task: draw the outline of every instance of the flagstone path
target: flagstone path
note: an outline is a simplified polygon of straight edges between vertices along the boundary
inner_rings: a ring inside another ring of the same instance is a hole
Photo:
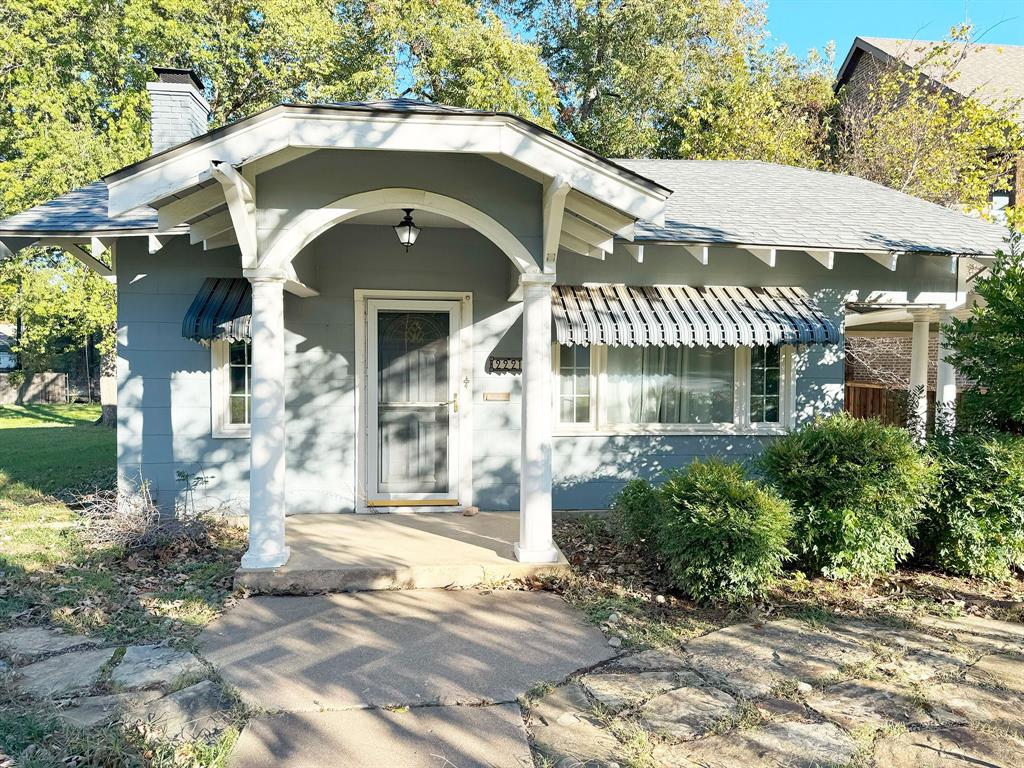
[[[0,669],[24,695],[51,702],[59,716],[81,728],[114,721],[141,723],[171,737],[212,739],[227,722],[230,699],[222,685],[231,685],[254,712],[231,757],[235,766],[427,768],[623,767],[644,759],[667,768],[823,768],[828,765],[861,768],[1017,768],[1024,764],[1024,625],[974,617],[926,618],[906,628],[855,621],[815,627],[793,619],[730,626],[671,648],[621,653],[556,596],[547,593],[422,590],[308,597],[253,598],[239,603],[201,635],[198,654],[164,645],[118,647],[38,628],[16,628],[0,633]]]

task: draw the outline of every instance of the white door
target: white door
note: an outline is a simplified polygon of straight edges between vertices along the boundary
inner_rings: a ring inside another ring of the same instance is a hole
[[[367,301],[366,325],[367,395],[367,505],[373,507],[430,506],[454,506],[458,504],[458,406],[460,301],[371,299]]]

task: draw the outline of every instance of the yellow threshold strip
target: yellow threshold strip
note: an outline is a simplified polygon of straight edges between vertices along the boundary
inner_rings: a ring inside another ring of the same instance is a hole
[[[458,499],[430,499],[428,500],[367,500],[367,507],[387,507],[410,506],[459,506]]]

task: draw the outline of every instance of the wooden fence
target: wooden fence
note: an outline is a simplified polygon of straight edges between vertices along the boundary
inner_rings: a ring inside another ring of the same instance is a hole
[[[879,384],[855,382],[846,382],[845,389],[844,410],[855,417],[864,419],[877,418],[886,424],[904,426],[907,422],[907,403],[908,393],[903,390],[891,389]],[[935,394],[932,390],[927,393],[928,411],[928,425],[930,429],[934,416]]]
[[[0,404],[61,403],[67,402],[68,389],[66,373],[44,372],[25,377],[15,386],[10,382],[11,374],[0,374]]]

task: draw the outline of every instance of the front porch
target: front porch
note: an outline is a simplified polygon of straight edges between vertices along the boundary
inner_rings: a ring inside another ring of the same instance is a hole
[[[294,594],[478,586],[514,578],[521,579],[566,571],[568,563],[560,551],[556,563],[531,563],[518,561],[513,550],[519,533],[519,515],[514,512],[484,512],[468,517],[460,513],[428,512],[418,513],[367,515],[339,514],[302,514],[287,518],[286,536],[291,555],[286,565],[271,569],[240,568],[236,573],[235,584],[260,594]]]

